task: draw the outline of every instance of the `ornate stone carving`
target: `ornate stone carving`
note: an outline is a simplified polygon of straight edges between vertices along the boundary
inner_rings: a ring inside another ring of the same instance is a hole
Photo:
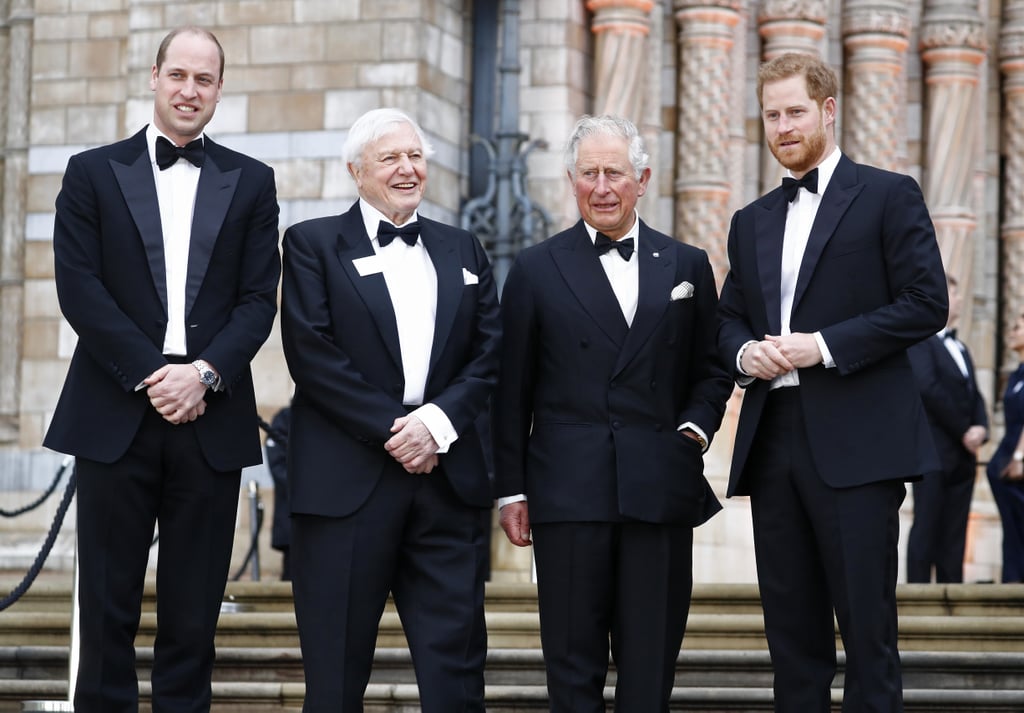
[[[739,21],[738,3],[726,1],[701,3],[690,0],[676,0],[674,7],[679,30],[679,48],[677,118],[676,234],[699,244],[708,251],[720,285],[728,269],[723,236],[727,235],[731,186],[730,119],[738,99],[734,94],[731,50],[734,43],[734,29]]]
[[[843,40],[847,53],[843,131],[841,146],[853,159],[892,170],[904,171],[906,163],[905,99],[904,54],[907,48],[910,24],[906,6],[901,0],[852,0],[843,9]]]

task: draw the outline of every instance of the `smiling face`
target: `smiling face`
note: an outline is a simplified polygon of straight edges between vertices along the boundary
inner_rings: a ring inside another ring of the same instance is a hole
[[[425,189],[427,174],[427,164],[424,149],[414,127],[404,121],[393,125],[392,129],[375,141],[368,143],[363,150],[360,162],[347,164],[349,171],[356,183],[359,195],[396,225],[400,225],[408,220],[421,202]]]
[[[787,78],[765,84],[763,88],[762,105],[762,116],[767,143],[774,157],[798,178],[824,160],[835,149],[834,128],[836,103],[833,97],[826,98],[820,105],[809,97],[805,78],[799,74]]]
[[[627,139],[617,135],[597,133],[584,138],[579,142],[574,174],[569,174],[580,213],[586,223],[613,239],[618,239],[629,231],[635,221],[635,208],[638,198],[645,193],[650,175],[650,168],[642,170],[639,180],[629,157],[629,143]]]
[[[221,96],[222,83],[220,54],[217,45],[207,37],[191,32],[183,32],[173,38],[166,51],[162,64],[153,66],[150,87],[154,94],[154,125],[170,139],[182,146],[199,135],[212,118]]]

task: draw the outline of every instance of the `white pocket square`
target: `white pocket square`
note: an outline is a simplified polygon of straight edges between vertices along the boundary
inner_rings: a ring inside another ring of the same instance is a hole
[[[462,269],[464,285],[469,285],[478,284],[479,280],[478,276],[465,268]]]
[[[687,281],[683,281],[672,289],[670,296],[670,300],[673,301],[690,298],[694,293],[694,285]]]

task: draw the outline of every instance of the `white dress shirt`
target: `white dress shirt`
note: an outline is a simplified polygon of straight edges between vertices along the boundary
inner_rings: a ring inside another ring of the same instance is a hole
[[[398,237],[385,247],[380,246],[377,237],[379,221],[390,222],[383,214],[360,197],[359,203],[366,230],[380,265],[391,300],[398,329],[404,379],[403,404],[416,407],[411,413],[422,421],[438,445],[438,453],[445,453],[458,437],[450,420],[438,406],[432,403],[423,403],[435,328],[437,300],[437,274],[431,259],[420,238],[411,247]],[[415,211],[407,223],[418,219]]]
[[[945,328],[936,334],[941,338],[944,346],[956,364],[963,377],[967,379],[969,375],[965,358],[962,350],[963,348],[959,340],[950,333],[948,329]]]
[[[163,237],[167,298],[167,324],[162,352],[167,355],[183,356],[187,354],[185,298],[191,231],[197,186],[201,170],[186,160],[180,159],[166,169],[160,170],[156,162],[155,146],[157,137],[164,135],[151,122],[146,131],[147,142],[157,193]]]

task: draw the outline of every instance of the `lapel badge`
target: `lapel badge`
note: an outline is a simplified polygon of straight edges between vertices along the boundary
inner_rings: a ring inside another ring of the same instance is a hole
[[[652,257],[655,258],[659,258],[660,254],[657,251],[652,253]]]

